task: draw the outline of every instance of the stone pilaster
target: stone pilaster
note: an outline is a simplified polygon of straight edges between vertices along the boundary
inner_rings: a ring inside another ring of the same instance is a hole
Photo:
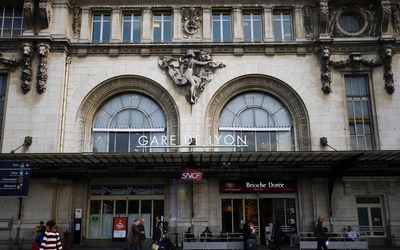
[[[243,21],[242,8],[240,7],[234,7],[233,12],[233,42],[239,42],[243,41]]]
[[[296,5],[294,9],[294,16],[295,32],[296,32],[295,36],[295,40],[298,41],[304,41],[305,39],[304,23],[303,12],[303,6],[297,5]]]
[[[143,16],[142,27],[142,37],[141,41],[144,42],[151,42],[152,40],[152,32],[151,15],[151,9],[146,7],[144,7],[142,12]]]
[[[179,41],[181,40],[183,35],[182,32],[182,24],[181,20],[182,18],[181,11],[181,7],[175,6],[173,8],[173,28],[172,41],[175,42]]]
[[[122,39],[121,32],[121,9],[117,7],[115,8],[113,8],[111,12],[111,35],[110,39],[111,43],[116,43],[121,42],[121,37]]]
[[[90,9],[87,7],[83,7],[82,10],[82,20],[81,24],[80,37],[79,42],[81,42],[85,43],[89,42],[90,36],[90,29],[91,25],[90,20]]]
[[[266,42],[270,42],[274,41],[273,24],[273,9],[272,5],[265,5],[267,6],[263,6],[264,12],[264,41]]]
[[[203,9],[203,41],[207,42],[211,42],[212,40],[212,31],[211,27],[212,23],[212,18],[211,7],[209,6],[204,6]]]

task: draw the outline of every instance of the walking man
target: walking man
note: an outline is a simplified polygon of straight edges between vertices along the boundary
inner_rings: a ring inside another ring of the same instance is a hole
[[[148,240],[146,240],[145,229],[145,219],[143,218],[141,218],[140,223],[138,227],[138,228],[141,233],[139,236],[139,250],[143,250],[143,243]]]

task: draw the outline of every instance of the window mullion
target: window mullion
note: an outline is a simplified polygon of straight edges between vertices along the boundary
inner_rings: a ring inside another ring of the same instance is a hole
[[[253,17],[253,13],[250,13],[250,25],[251,37],[251,41],[254,42],[254,27],[253,23],[254,21]]]
[[[130,42],[133,42],[134,32],[134,14],[131,14],[131,31],[130,38]]]
[[[220,13],[220,30],[221,42],[224,42],[223,29],[223,13]]]

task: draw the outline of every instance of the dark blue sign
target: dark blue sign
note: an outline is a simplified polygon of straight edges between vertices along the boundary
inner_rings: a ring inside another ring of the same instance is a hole
[[[0,161],[0,197],[19,197],[28,196],[29,182],[30,179],[31,163],[30,161]]]

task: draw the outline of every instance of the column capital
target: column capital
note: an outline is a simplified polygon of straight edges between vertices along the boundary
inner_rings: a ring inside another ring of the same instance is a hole
[[[211,6],[207,6],[209,5],[205,6],[202,6],[203,11],[207,10],[205,11],[211,11]]]
[[[121,12],[121,8],[119,7],[112,7],[111,10],[114,14],[115,13]]]
[[[304,5],[296,4],[295,4],[294,8],[295,10],[299,10],[303,9]]]
[[[244,8],[241,6],[236,6],[232,7],[234,11],[240,11]]]
[[[82,13],[88,13],[90,11],[90,7],[84,6],[86,7],[81,7]]]
[[[265,11],[272,11],[274,7],[273,5],[262,5],[262,7],[264,10]]]
[[[174,12],[175,11],[179,11],[183,8],[180,6],[171,6]]]
[[[150,12],[151,8],[152,7],[147,6],[143,6],[142,9],[143,11]]]

